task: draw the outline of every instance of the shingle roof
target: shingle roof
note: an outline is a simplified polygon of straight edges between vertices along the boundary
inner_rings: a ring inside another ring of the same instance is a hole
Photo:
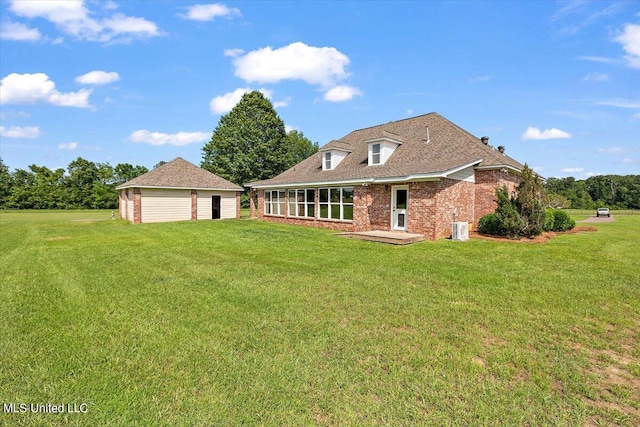
[[[179,157],[118,186],[117,189],[136,187],[177,188],[229,190],[236,191],[245,191],[242,187],[236,185]]]
[[[259,186],[331,182],[404,178],[416,176],[446,176],[462,167],[472,165],[482,168],[511,168],[519,171],[523,168],[522,164],[484,143],[478,138],[436,113],[430,113],[416,117],[395,121],[367,128],[356,130],[341,138],[325,145],[321,150],[326,151],[333,147],[343,150],[348,149],[352,151],[334,170],[322,171],[322,153],[315,154],[274,178],[245,184],[252,187]],[[384,165],[368,166],[368,145],[365,141],[377,138],[390,138],[402,142]]]

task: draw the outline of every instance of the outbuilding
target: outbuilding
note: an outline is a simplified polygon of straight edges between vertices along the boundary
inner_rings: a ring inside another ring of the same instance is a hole
[[[119,217],[135,223],[146,223],[191,220],[240,218],[240,195],[244,188],[232,183],[179,157],[173,160],[116,187],[119,198]]]

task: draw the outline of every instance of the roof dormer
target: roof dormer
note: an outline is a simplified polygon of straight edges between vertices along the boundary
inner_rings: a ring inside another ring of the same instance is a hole
[[[402,143],[401,141],[387,137],[383,137],[379,138],[375,138],[363,141],[368,144],[368,166],[384,165],[386,162],[393,153]]]
[[[352,150],[349,150],[332,146],[318,151],[322,154],[322,170],[326,171],[335,169],[339,164]]]

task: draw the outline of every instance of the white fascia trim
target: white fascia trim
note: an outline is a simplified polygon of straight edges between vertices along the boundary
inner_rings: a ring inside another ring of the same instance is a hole
[[[139,185],[130,185],[125,187],[116,187],[116,190],[131,188],[159,189],[166,190],[192,190],[213,191],[217,191],[238,192],[243,192],[245,189],[228,189],[204,187],[173,187],[161,186]]]
[[[476,170],[485,170],[502,169],[506,169],[511,170],[515,172],[520,173],[523,171],[510,165],[504,164],[501,165],[481,166],[475,167]]]
[[[339,151],[348,153],[352,153],[352,150],[341,148],[333,147],[329,147],[327,148],[319,149],[318,152],[322,152]]]
[[[445,177],[448,175],[456,173],[460,171],[476,165],[482,162],[483,158],[476,160],[465,165],[460,166],[449,170],[442,173],[442,176]]]
[[[366,178],[364,179],[347,180],[333,181],[320,181],[301,183],[271,184],[273,185],[259,185],[253,186],[250,188],[257,189],[265,189],[288,188],[302,188],[319,187],[328,186],[368,184],[373,182],[373,178]]]
[[[387,137],[377,137],[379,138],[374,138],[365,140],[362,142],[369,144],[377,142],[390,142],[395,144],[402,145],[403,143],[404,142]]]
[[[434,174],[416,174],[407,176],[399,177],[395,177],[377,178],[373,180],[373,183],[391,183],[398,182],[421,181],[437,181],[441,179],[443,174],[438,173]]]

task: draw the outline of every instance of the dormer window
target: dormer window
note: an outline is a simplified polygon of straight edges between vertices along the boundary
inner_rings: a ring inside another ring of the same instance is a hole
[[[372,165],[376,165],[380,164],[381,147],[381,143],[371,144],[371,163]]]
[[[322,154],[322,170],[327,171],[335,169],[346,156],[351,152],[350,150],[336,147],[329,147],[320,150]]]
[[[330,170],[332,169],[331,164],[331,157],[332,153],[331,152],[328,152],[324,153],[324,159],[323,170]]]
[[[368,144],[368,165],[370,166],[383,165],[400,145],[403,143],[397,140],[386,137],[381,138],[376,138],[364,141]]]

